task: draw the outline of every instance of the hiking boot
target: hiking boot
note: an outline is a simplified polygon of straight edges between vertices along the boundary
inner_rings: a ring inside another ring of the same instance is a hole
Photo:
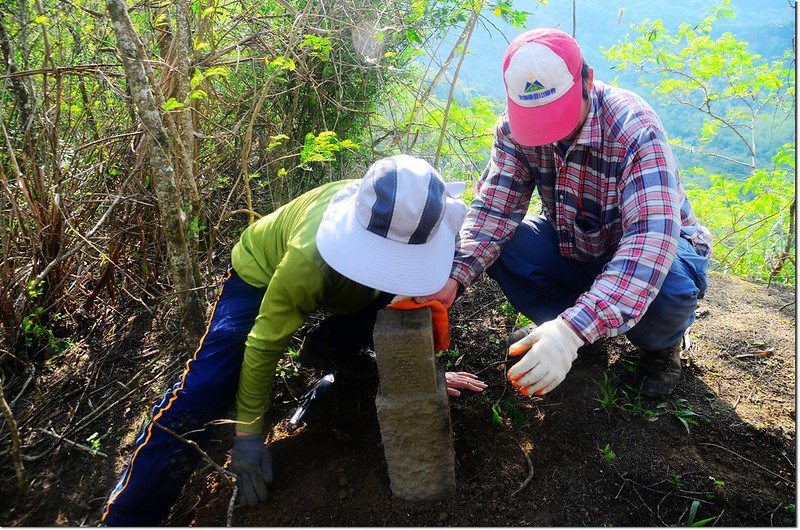
[[[684,338],[672,346],[659,350],[643,350],[636,372],[635,381],[642,395],[652,398],[661,398],[671,395],[680,381],[681,375],[681,360],[680,355],[684,348]]]

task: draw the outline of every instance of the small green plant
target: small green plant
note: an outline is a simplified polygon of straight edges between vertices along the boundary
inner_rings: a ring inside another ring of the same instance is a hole
[[[695,520],[700,504],[700,500],[693,500],[693,501],[690,507],[687,522],[687,526],[694,527],[704,526],[712,522],[716,521],[719,517],[719,515],[700,520]]]
[[[784,507],[784,511],[787,513],[791,515],[795,515],[796,513],[796,505],[794,504],[789,504]]]
[[[668,484],[675,490],[680,490],[685,486],[680,475],[676,473],[671,473],[667,480]]]
[[[614,462],[617,458],[616,453],[612,449],[610,443],[607,443],[603,449],[603,458],[606,463],[610,463]]]
[[[512,396],[507,396],[495,402],[492,406],[492,423],[501,427],[506,425],[509,421],[513,427],[520,427],[524,425],[526,421],[526,417],[517,406],[517,399]]]
[[[296,377],[300,375],[297,362],[297,351],[292,348],[288,348],[287,352],[277,363],[275,371],[276,375],[284,379],[288,377]]]
[[[625,370],[631,374],[635,373],[636,369],[636,363],[633,361],[629,359],[621,358],[620,363]]]
[[[29,281],[27,288],[27,292],[30,303],[37,306],[22,319],[22,332],[25,347],[31,349],[48,348],[57,354],[61,353],[69,346],[69,342],[55,337],[53,330],[45,325],[49,323],[57,323],[67,318],[63,313],[48,314],[40,304],[42,300],[36,301],[44,295],[44,281]]]
[[[92,454],[95,455],[100,452],[101,446],[101,441],[99,437],[99,432],[95,432],[87,438],[86,441],[89,445]]]
[[[705,495],[707,500],[712,501],[720,500],[724,501],[726,495],[725,490],[725,481],[713,479],[711,476],[712,484],[713,491]]]
[[[623,388],[623,393],[627,401],[621,405],[622,409],[648,421],[656,421],[660,417],[658,413],[645,407],[642,402],[642,397],[638,389],[630,385],[625,384]]]
[[[508,300],[504,300],[498,307],[498,311],[505,315],[510,317],[515,318],[518,313]]]
[[[207,227],[205,225],[201,224],[199,216],[194,216],[191,221],[188,227],[189,233],[196,235],[206,230]]]
[[[445,370],[449,370],[454,367],[462,356],[461,352],[456,348],[451,349],[443,350],[436,354],[436,358],[443,361]]]
[[[688,403],[688,401],[682,398],[677,398],[671,403],[672,407],[670,409],[670,403],[660,403],[657,408],[665,411],[677,418],[684,426],[688,434],[691,434],[690,429],[690,425],[695,426],[699,425],[695,418],[698,418],[699,416]]]
[[[610,412],[617,399],[617,392],[616,381],[608,376],[607,371],[604,375],[603,381],[595,383],[599,392],[599,397],[595,399],[607,413]]]
[[[511,304],[508,300],[504,300],[498,307],[498,311],[508,317],[509,322],[513,323],[516,328],[522,328],[532,323],[532,321],[524,315],[518,312]]]

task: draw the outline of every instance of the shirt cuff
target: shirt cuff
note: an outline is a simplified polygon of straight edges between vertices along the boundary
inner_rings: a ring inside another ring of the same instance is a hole
[[[574,306],[564,311],[560,316],[588,345],[603,337],[602,327],[598,315],[587,308],[583,306]]]
[[[467,265],[458,262],[454,262],[451,271],[450,277],[457,281],[465,289],[472,285],[476,276],[476,275]]]
[[[237,415],[237,422],[235,426],[235,431],[249,434],[259,434],[263,432],[263,415],[260,415],[247,412],[239,412]]]

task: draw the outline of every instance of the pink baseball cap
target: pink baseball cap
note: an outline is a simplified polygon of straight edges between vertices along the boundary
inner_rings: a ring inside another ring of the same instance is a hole
[[[521,34],[508,46],[503,61],[503,77],[507,92],[509,123],[512,135],[519,144],[526,146],[541,146],[561,140],[570,134],[579,122],[582,104],[582,81],[581,77],[582,55],[579,46],[569,34],[553,28],[540,28]]]

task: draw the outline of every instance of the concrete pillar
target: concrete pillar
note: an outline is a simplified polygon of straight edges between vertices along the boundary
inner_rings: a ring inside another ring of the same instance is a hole
[[[384,309],[378,313],[373,336],[380,382],[376,402],[377,412],[392,491],[397,497],[408,500],[438,500],[455,493],[455,463],[452,432],[444,372],[435,360],[430,308],[407,311]]]

